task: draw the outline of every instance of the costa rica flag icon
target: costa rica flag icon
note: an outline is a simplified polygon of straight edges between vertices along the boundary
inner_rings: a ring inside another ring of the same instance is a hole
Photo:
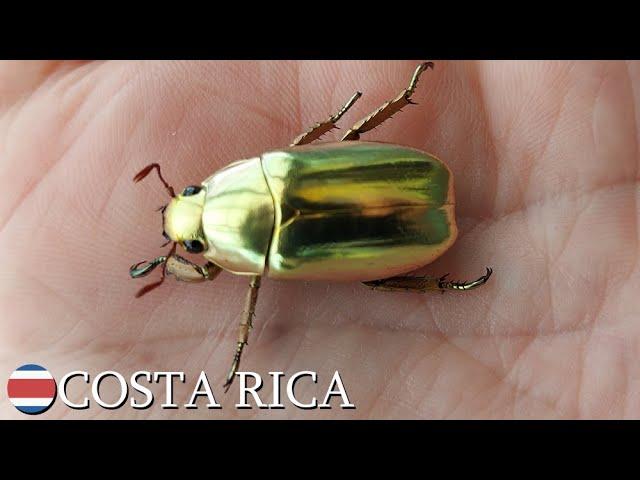
[[[16,369],[9,378],[7,385],[7,391],[9,399],[18,410],[26,414],[40,414],[48,410],[55,400],[57,389],[55,380],[49,371],[40,365],[32,364],[26,364]]]

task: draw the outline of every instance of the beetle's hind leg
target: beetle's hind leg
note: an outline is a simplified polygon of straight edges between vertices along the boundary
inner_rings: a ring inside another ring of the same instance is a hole
[[[238,335],[238,339],[236,349],[231,367],[228,373],[224,387],[226,393],[230,387],[234,379],[239,366],[244,346],[248,343],[248,339],[249,333],[253,326],[253,318],[255,311],[261,279],[261,276],[252,276],[250,284],[250,288],[247,294],[243,315],[239,326]]]
[[[360,92],[356,92],[339,111],[324,122],[316,123],[311,129],[297,137],[290,146],[298,146],[310,143],[318,139],[325,134],[336,127],[335,125],[338,120],[349,110],[362,94]]]
[[[410,82],[408,87],[404,90],[395,98],[385,103],[379,108],[357,123],[342,137],[341,141],[354,140],[358,140],[361,134],[374,129],[392,116],[406,106],[415,103],[411,99],[416,87],[421,74],[428,68],[433,68],[434,64],[431,62],[426,62],[419,65],[416,69]]]
[[[492,269],[487,267],[486,274],[473,281],[468,282],[464,281],[453,281],[447,280],[448,274],[438,278],[422,276],[399,276],[386,279],[362,282],[367,286],[374,290],[387,291],[403,291],[420,293],[424,293],[428,291],[439,291],[452,290],[465,291],[474,289],[486,283],[492,274]]]

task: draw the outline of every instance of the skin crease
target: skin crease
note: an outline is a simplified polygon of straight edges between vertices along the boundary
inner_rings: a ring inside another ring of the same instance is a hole
[[[161,218],[154,210],[168,201],[165,190],[153,175],[136,186],[130,179],[145,165],[157,161],[176,190],[198,182],[226,163],[284,146],[304,130],[335,112],[357,89],[365,94],[340,123],[342,131],[405,87],[418,61],[272,62],[0,62],[0,288],[0,379],[6,379],[17,366],[34,361],[45,366],[58,378],[72,370],[117,370],[127,377],[136,370],[186,371],[187,383],[176,385],[176,403],[185,404],[201,370],[205,370],[222,410],[207,410],[201,397],[198,410],[162,410],[164,383],[152,385],[157,402],[149,410],[104,410],[93,402],[87,411],[70,410],[58,400],[43,418],[640,418],[640,330],[639,211],[640,62],[437,62],[423,76],[410,107],[362,139],[399,143],[428,151],[447,162],[455,176],[459,238],[451,250],[418,273],[473,280],[490,265],[495,271],[488,284],[470,293],[420,294],[373,292],[356,283],[263,281],[254,325],[240,370],[257,371],[267,380],[261,397],[268,402],[272,391],[268,371],[318,370],[318,385],[302,379],[295,392],[301,401],[324,396],[334,370],[339,370],[355,410],[341,410],[335,397],[332,410],[300,410],[290,405],[280,410],[236,410],[238,380],[226,396],[221,387],[231,361],[248,279],[223,273],[212,283],[190,285],[169,280],[142,299],[134,299],[136,290],[160,274],[136,282],[127,277],[130,264],[162,254]],[[25,418],[1,394],[0,418]],[[89,389],[78,380],[70,383],[69,396],[77,402]],[[102,383],[105,401],[117,398],[114,379]]]

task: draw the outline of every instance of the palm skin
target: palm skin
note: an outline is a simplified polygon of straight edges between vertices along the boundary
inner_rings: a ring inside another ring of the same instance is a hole
[[[212,62],[0,63],[0,257],[0,379],[22,363],[42,363],[58,378],[71,370],[116,370],[127,376],[138,370],[186,372],[186,385],[176,385],[176,403],[185,404],[201,370],[206,371],[222,410],[207,410],[201,398],[199,410],[162,410],[164,384],[153,386],[157,404],[147,410],[104,410],[94,403],[89,410],[71,410],[57,401],[46,418],[632,418],[640,417],[640,336],[639,211],[640,62],[439,62],[423,76],[413,100],[419,102],[362,138],[397,143],[423,149],[443,159],[454,172],[460,235],[452,250],[417,273],[473,279],[491,265],[495,273],[486,286],[468,293],[416,294],[374,292],[354,283],[263,281],[254,326],[240,370],[259,372],[268,383],[261,392],[268,402],[272,391],[268,371],[317,370],[319,386],[303,379],[295,391],[300,400],[323,396],[334,371],[339,370],[355,409],[341,410],[335,397],[332,410],[300,410],[290,405],[281,410],[237,410],[238,383],[225,395],[221,389],[232,355],[248,279],[224,273],[213,282],[191,285],[171,280],[139,300],[133,295],[145,282],[128,279],[129,265],[162,254],[161,217],[153,211],[168,199],[155,177],[134,186],[131,177],[145,165],[157,161],[176,190],[198,182],[229,162],[283,146],[316,121],[324,120],[358,89],[365,94],[340,123],[342,131],[405,87],[417,62]],[[23,418],[2,395],[0,418]],[[76,400],[89,390],[76,383],[69,394]],[[115,399],[114,384],[104,381],[105,399]]]

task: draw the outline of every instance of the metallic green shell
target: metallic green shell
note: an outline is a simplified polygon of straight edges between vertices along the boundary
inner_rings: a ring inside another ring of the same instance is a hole
[[[453,180],[448,168],[436,158],[418,150],[402,146],[368,142],[341,142],[295,147],[266,153],[261,157],[236,162],[219,171],[203,182],[206,192],[202,216],[202,228],[209,248],[203,256],[226,270],[239,274],[266,274],[272,278],[310,280],[368,280],[385,278],[409,272],[431,262],[450,247],[457,235],[454,213]]]
[[[206,190],[206,196],[202,216],[202,227],[209,249],[204,253],[204,257],[228,271],[239,274],[263,274],[272,234],[274,221],[274,203],[262,171],[260,158],[254,158],[233,163],[217,172],[202,183]]]
[[[385,278],[409,272],[433,261],[451,246],[457,235],[454,211],[453,178],[447,167],[432,155],[408,147],[372,142],[341,142],[297,147],[267,153],[262,156],[262,167],[274,202],[275,222],[267,261],[268,277],[285,279],[366,280]]]

